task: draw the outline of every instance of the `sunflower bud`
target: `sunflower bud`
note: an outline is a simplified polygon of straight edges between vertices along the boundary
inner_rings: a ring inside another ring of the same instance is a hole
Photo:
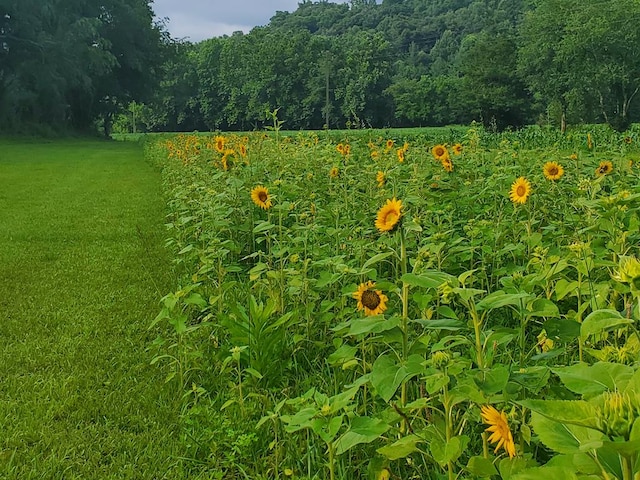
[[[438,369],[444,369],[450,362],[450,356],[447,352],[443,351],[438,351],[433,353],[431,360],[434,367]]]
[[[630,394],[617,392],[608,392],[604,394],[604,403],[599,418],[601,430],[610,437],[622,437],[629,441],[630,433],[634,422],[640,414],[640,398],[634,391]]]
[[[614,279],[622,283],[625,283],[629,285],[632,293],[636,296],[640,295],[640,262],[637,258],[630,256],[624,256],[620,258],[619,266],[613,277]]]

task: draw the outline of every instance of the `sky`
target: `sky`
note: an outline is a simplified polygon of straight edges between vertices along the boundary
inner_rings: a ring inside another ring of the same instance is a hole
[[[235,31],[242,31],[247,33],[254,27],[268,24],[271,17],[275,15],[276,11],[287,11],[292,12],[297,9],[299,0],[153,0],[152,7],[158,19],[168,18],[167,29],[173,38],[198,42],[205,39],[225,35],[230,35]]]

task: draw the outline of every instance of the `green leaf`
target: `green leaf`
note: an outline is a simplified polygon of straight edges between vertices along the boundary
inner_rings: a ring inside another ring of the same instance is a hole
[[[361,269],[360,274],[364,274],[368,271],[371,266],[385,259],[394,254],[394,252],[384,252],[375,255],[365,262]]]
[[[513,294],[508,294],[501,290],[493,292],[485,297],[477,303],[476,307],[478,311],[494,309],[497,308],[510,305],[515,306],[519,306],[524,303],[523,300],[529,298],[530,294],[524,292]]]
[[[469,437],[462,435],[464,436],[454,436],[446,443],[439,439],[435,439],[430,442],[430,448],[433,457],[441,466],[445,466],[449,461],[453,462],[458,459],[466,447],[469,441]]]
[[[385,446],[378,449],[377,452],[384,456],[390,460],[396,460],[401,458],[405,458],[411,454],[419,450],[417,446],[418,443],[424,442],[424,440],[416,435],[412,434],[402,438],[390,445]]]
[[[552,371],[559,376],[561,380],[567,388],[574,392],[588,397],[597,395],[605,391],[623,390],[633,375],[634,371],[632,367],[616,363],[602,362],[598,362],[593,365],[589,365],[582,363],[566,367],[561,367],[553,368]]]
[[[565,279],[561,279],[556,282],[555,288],[556,300],[559,301],[563,299],[567,294],[575,292],[578,288],[579,284],[577,281],[568,281]]]
[[[378,394],[385,402],[389,401],[403,381],[418,375],[424,372],[424,368],[422,364],[424,360],[420,355],[414,354],[409,357],[406,363],[398,363],[395,357],[388,355],[382,355],[374,362],[370,377],[372,386],[374,387]]]
[[[383,315],[377,315],[360,318],[356,318],[350,322],[348,335],[354,336],[372,333],[379,333],[390,330],[396,327],[400,324],[400,317],[395,316],[388,319]]]
[[[543,327],[547,333],[548,337],[553,339],[557,339],[563,342],[573,342],[580,334],[581,324],[573,320],[557,318],[549,318],[544,322]]]
[[[469,459],[466,469],[473,475],[480,477],[490,477],[499,474],[491,459],[478,456],[474,456]]]
[[[618,328],[633,323],[631,319],[624,318],[620,313],[614,310],[605,310],[597,310],[592,312],[583,320],[580,333],[582,338],[586,339],[591,335],[597,335],[603,332]]]
[[[378,438],[390,428],[388,424],[379,419],[367,417],[353,417],[351,421],[349,429],[335,441],[336,454],[341,454],[358,444],[369,443]]]
[[[531,417],[531,423],[535,432],[538,436],[541,442],[550,449],[562,454],[572,454],[581,452],[581,445],[590,444],[595,441],[600,441],[605,437],[602,433],[590,428],[573,425],[565,424],[547,417],[539,413],[534,411]]]
[[[504,365],[499,364],[486,371],[479,372],[474,378],[475,382],[485,395],[493,395],[503,390],[509,379],[509,369]]]
[[[404,274],[401,278],[401,281],[411,286],[426,288],[437,288],[444,283],[453,278],[452,276],[446,273],[434,270],[423,272],[419,275],[411,273]]]
[[[563,467],[551,467],[544,466],[540,467],[529,468],[518,473],[510,477],[513,480],[538,480],[546,478],[552,479],[573,480],[579,480],[576,474],[573,470]]]
[[[532,310],[529,315],[535,317],[552,317],[556,318],[560,317],[559,309],[555,303],[547,299],[542,298],[534,301],[532,305]]]
[[[340,365],[350,360],[354,359],[358,349],[357,347],[346,344],[342,344],[335,352],[328,356],[327,360],[330,365]]]
[[[426,328],[432,330],[439,330],[456,331],[464,328],[465,324],[461,320],[447,319],[430,320],[426,319],[417,319],[411,321],[422,325]]]
[[[598,428],[596,408],[588,402],[581,400],[524,400],[515,402],[555,421],[575,425],[592,428]]]
[[[522,457],[508,458],[508,457],[501,460],[498,467],[500,475],[502,480],[512,480],[516,474],[526,469],[529,465],[529,461]]]

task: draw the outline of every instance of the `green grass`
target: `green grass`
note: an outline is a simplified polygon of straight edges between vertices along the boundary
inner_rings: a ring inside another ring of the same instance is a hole
[[[24,142],[0,140],[0,350],[0,477],[12,479],[138,478],[143,479],[182,478],[179,458],[175,404],[157,366],[150,365],[152,354],[148,348],[153,338],[147,327],[158,311],[158,299],[171,288],[170,268],[163,247],[164,228],[159,173],[144,161],[141,147],[134,143],[88,141]]]

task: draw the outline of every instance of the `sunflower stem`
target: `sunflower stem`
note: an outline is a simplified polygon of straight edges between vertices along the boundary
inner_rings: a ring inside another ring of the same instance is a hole
[[[402,359],[403,363],[407,361],[408,355],[408,309],[409,285],[404,280],[402,286],[402,341]],[[400,254],[401,274],[403,278],[407,274],[407,260],[406,243],[404,229],[399,227],[401,256]],[[407,390],[406,382],[402,382],[401,399],[401,404],[403,407],[406,403]]]

